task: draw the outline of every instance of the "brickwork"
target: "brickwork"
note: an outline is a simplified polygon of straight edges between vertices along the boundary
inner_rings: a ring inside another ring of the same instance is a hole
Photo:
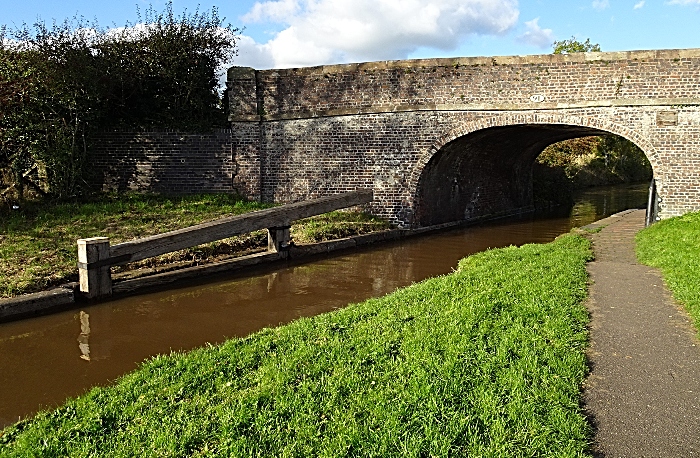
[[[700,49],[512,57],[441,59],[369,63],[267,71],[238,69],[229,74],[232,91],[230,119],[234,133],[256,127],[260,135],[253,140],[234,143],[240,172],[244,167],[254,172],[249,181],[259,184],[259,194],[249,196],[272,202],[289,202],[368,186],[376,192],[370,210],[403,226],[415,226],[524,210],[531,206],[531,164],[546,144],[583,135],[617,134],[634,142],[646,152],[658,182],[662,218],[700,209],[700,78]],[[247,181],[241,172],[236,180]]]
[[[271,202],[288,202],[366,187],[375,189],[375,201],[371,208],[373,212],[405,226],[415,223],[414,214],[421,195],[420,185],[428,164],[444,151],[444,147],[457,139],[498,127],[507,127],[495,132],[494,142],[504,139],[512,139],[513,143],[506,152],[516,158],[532,162],[546,144],[574,136],[613,133],[629,139],[646,151],[659,182],[659,194],[664,198],[663,217],[673,216],[700,207],[700,134],[695,127],[692,135],[686,135],[681,149],[677,147],[676,127],[656,126],[656,115],[662,108],[646,107],[640,108],[601,108],[539,112],[419,112],[348,116],[267,122],[263,124],[261,198]],[[509,203],[495,189],[494,177],[498,176],[503,180],[514,179],[507,171],[494,169],[493,152],[468,151],[479,161],[472,161],[462,175],[462,192],[476,193],[481,210],[477,209],[464,217],[474,217],[505,212],[510,208],[527,208],[527,202]],[[534,152],[518,146],[522,134],[515,131],[515,126],[549,126],[541,135],[542,142]],[[700,126],[700,114],[692,108],[680,108],[678,112],[679,124]],[[247,123],[234,123],[234,130],[246,128]],[[485,183],[465,183],[477,178]],[[687,171],[679,174],[678,166]],[[489,202],[489,198],[503,202]]]
[[[534,105],[552,107],[557,104],[574,102],[580,104],[605,100],[618,100],[679,99],[700,97],[700,83],[696,77],[700,72],[700,52],[696,50],[667,50],[611,53],[576,53],[568,55],[549,55],[513,57],[432,59],[380,62],[265,71],[257,72],[257,92],[231,94],[237,102],[232,104],[234,113],[263,114],[268,119],[329,114],[350,114],[360,112],[390,112],[418,107],[463,109],[476,106],[493,105],[527,108]],[[540,94],[545,100],[535,102],[529,98]]]
[[[174,132],[107,132],[100,135],[93,150],[91,166],[95,184],[107,191],[142,190],[170,194],[176,194],[206,192],[234,192],[234,178],[237,169],[232,153],[232,136],[230,130],[226,129],[206,134],[197,134]],[[247,177],[254,177],[253,173],[244,168]]]
[[[237,192],[251,199],[282,203],[303,200],[364,187],[374,189],[375,199],[368,209],[404,227],[505,214],[532,208],[532,163],[544,147],[554,142],[585,135],[617,134],[637,144],[647,154],[657,178],[661,217],[669,217],[700,208],[700,49],[512,57],[442,59],[383,62],[265,71],[235,67],[228,72],[231,130],[202,135],[171,133],[105,133],[95,156],[96,177],[105,188],[150,190],[161,192]]]

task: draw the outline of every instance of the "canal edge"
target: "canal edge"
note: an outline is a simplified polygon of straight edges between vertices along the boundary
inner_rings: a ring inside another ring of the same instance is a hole
[[[44,291],[22,295],[10,298],[0,299],[0,323],[30,318],[72,309],[79,305],[102,303],[125,297],[148,293],[171,286],[177,282],[230,273],[253,267],[272,266],[286,262],[300,260],[308,261],[314,258],[334,252],[353,249],[377,243],[393,241],[415,236],[430,234],[459,227],[465,227],[513,215],[499,215],[499,217],[447,223],[415,229],[394,229],[303,245],[290,245],[288,259],[282,259],[264,252],[175,270],[148,275],[142,277],[115,282],[112,295],[101,300],[86,300],[80,296],[78,282],[71,282]],[[595,222],[572,230],[587,236],[620,219],[632,210],[625,210]]]
[[[483,221],[474,221],[467,223],[461,221],[416,229],[394,229],[309,244],[289,246],[289,259],[283,259],[265,252],[164,272],[148,275],[142,277],[114,282],[112,295],[101,300],[86,300],[80,296],[79,282],[71,282],[43,291],[21,295],[15,297],[0,299],[0,323],[30,318],[72,309],[79,305],[101,303],[124,297],[143,294],[171,286],[176,282],[240,271],[246,268],[268,266],[296,260],[308,260],[334,252],[353,249],[377,243],[392,241],[478,223]]]

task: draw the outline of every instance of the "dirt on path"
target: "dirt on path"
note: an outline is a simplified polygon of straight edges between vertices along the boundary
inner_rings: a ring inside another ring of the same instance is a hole
[[[687,314],[672,298],[658,271],[638,263],[635,254],[634,235],[644,227],[644,210],[634,210],[620,213],[592,225],[604,228],[592,236],[595,260],[588,265],[591,282],[588,306],[592,316],[589,353],[591,371],[584,388],[585,409],[595,428],[594,454],[598,457],[683,457],[700,456],[700,342]]]

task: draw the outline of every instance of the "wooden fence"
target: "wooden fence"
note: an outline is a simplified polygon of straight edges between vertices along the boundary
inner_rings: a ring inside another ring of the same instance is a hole
[[[329,212],[335,210],[372,202],[373,194],[371,190],[360,189],[356,191],[277,207],[225,218],[153,236],[111,246],[108,237],[97,237],[77,240],[80,290],[86,298],[95,298],[110,295],[112,291],[112,283],[110,267],[129,263],[199,245],[263,229],[268,229],[268,251],[278,253],[281,258],[286,257],[290,239],[289,230],[293,221]]]

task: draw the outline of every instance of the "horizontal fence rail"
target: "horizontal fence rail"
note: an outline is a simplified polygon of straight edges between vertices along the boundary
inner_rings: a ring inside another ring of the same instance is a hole
[[[206,223],[111,246],[107,237],[98,237],[78,240],[78,266],[80,281],[80,289],[86,297],[92,298],[111,294],[111,280],[110,267],[125,264],[223,239],[264,229],[268,229],[268,251],[279,252],[281,257],[287,256],[283,249],[289,244],[289,228],[293,221],[329,212],[335,210],[370,203],[373,198],[373,190],[361,189],[352,192],[295,203],[220,219]]]

